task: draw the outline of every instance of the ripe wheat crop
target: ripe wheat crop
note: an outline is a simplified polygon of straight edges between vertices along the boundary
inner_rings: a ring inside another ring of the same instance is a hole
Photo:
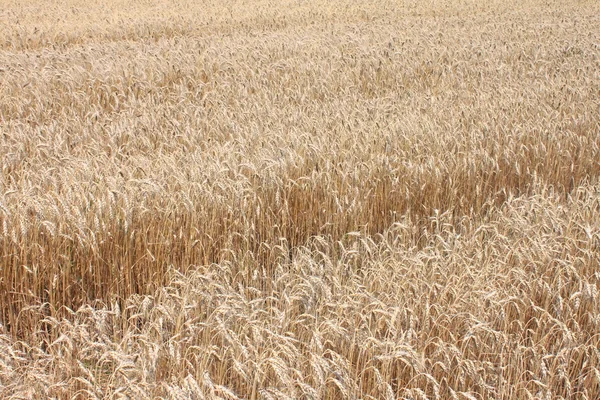
[[[94,398],[177,399],[599,399],[600,391],[600,3],[592,1],[481,2],[458,0],[436,2],[320,0],[144,1],[0,1],[0,399]]]

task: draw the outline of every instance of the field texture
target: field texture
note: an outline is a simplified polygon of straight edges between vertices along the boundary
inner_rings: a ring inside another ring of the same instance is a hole
[[[596,1],[467,1],[231,0],[0,1],[0,399],[217,399],[600,399],[600,3]]]

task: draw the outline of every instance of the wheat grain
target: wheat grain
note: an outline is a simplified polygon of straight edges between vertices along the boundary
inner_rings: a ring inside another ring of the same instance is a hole
[[[71,0],[58,7],[35,0],[25,6],[3,3],[0,21],[0,398],[8,398],[403,398],[599,398],[600,390],[598,343],[600,239],[600,163],[598,3],[586,1],[477,2],[457,0],[436,4],[346,0],[219,2],[128,2],[112,0],[100,4]]]

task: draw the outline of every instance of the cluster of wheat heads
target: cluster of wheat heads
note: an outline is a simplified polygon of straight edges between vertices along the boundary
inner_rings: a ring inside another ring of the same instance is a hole
[[[426,226],[427,242],[424,246],[409,246],[415,225],[409,218],[372,237],[353,231],[334,243],[319,235],[293,250],[286,242],[270,248],[274,263],[269,269],[244,257],[204,266],[184,274],[171,270],[168,284],[149,295],[129,297],[126,302],[102,306],[87,305],[61,319],[45,316],[46,332],[34,332],[32,340],[46,343],[43,348],[2,336],[0,366],[4,397],[65,397],[78,395],[82,398],[314,398],[438,398],[442,399],[503,398],[597,398],[600,394],[600,339],[598,332],[600,298],[597,287],[600,258],[600,186],[586,185],[575,189],[567,200],[553,189],[537,185],[530,196],[512,197],[478,223],[443,212],[430,217]],[[31,307],[27,313],[43,313],[39,308]],[[252,271],[249,275],[240,272],[241,266]]]
[[[0,1],[0,157],[0,397],[270,398],[596,398],[600,395],[597,344],[599,310],[596,289],[598,272],[600,143],[600,8],[596,2],[475,6],[464,0],[437,4],[325,1],[178,2],[68,1],[61,8],[39,0],[25,5]]]

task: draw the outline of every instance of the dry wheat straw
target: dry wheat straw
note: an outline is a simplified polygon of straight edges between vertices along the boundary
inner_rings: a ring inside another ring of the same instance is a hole
[[[384,1],[238,2],[90,2],[67,0],[62,7],[34,1],[22,6],[0,0],[0,335],[0,398],[437,398],[441,399],[596,398],[600,396],[599,310],[600,246],[600,141],[599,8],[596,2],[478,2],[459,0],[436,4]]]

